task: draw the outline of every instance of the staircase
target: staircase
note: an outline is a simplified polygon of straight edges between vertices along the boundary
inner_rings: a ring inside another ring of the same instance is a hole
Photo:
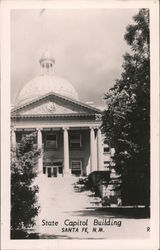
[[[39,196],[42,209],[47,206],[51,205],[54,209],[58,209],[61,211],[70,211],[90,208],[95,208],[100,206],[100,198],[96,197],[94,197],[94,194],[90,191],[82,191],[81,193],[81,185],[77,184],[78,178],[73,176],[54,178],[47,178],[46,176],[42,175],[40,179],[39,184],[40,189]]]
[[[46,235],[53,234],[58,234],[62,233],[60,232],[61,227],[51,227],[42,226],[42,220],[51,221],[58,221],[59,225],[63,225],[65,219],[69,218],[71,220],[75,220],[76,218],[80,219],[79,213],[83,213],[85,217],[85,212],[93,211],[95,209],[101,207],[101,203],[100,198],[94,196],[94,194],[90,191],[81,191],[82,187],[81,184],[76,184],[79,178],[71,176],[55,178],[48,178],[44,175],[39,175],[37,183],[39,186],[39,201],[41,209],[37,219],[37,223],[36,232],[43,234],[48,234]]]

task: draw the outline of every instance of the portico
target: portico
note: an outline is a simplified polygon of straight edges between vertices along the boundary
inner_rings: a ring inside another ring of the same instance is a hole
[[[12,127],[12,145],[16,146],[18,137],[18,134],[29,133],[33,131],[37,131],[37,146],[41,151],[41,153],[38,162],[38,172],[45,174],[49,177],[55,177],[66,176],[74,174],[81,175],[87,175],[91,172],[103,169],[103,153],[102,149],[103,143],[101,133],[100,126],[91,125],[89,126],[84,125],[80,126],[71,124],[67,126],[58,126],[58,125],[51,127],[49,126],[33,127],[33,124],[31,127],[17,126]],[[48,143],[55,143],[55,147],[47,145],[47,136],[52,137],[50,136],[55,135],[55,142],[50,140]],[[80,135],[80,137],[76,138],[77,135]],[[89,149],[87,148],[89,144]],[[86,142],[87,139],[88,145]]]

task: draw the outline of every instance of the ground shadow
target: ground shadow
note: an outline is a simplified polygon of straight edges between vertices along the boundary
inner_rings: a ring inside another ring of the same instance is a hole
[[[150,218],[150,209],[149,207],[145,208],[129,208],[121,207],[123,208],[117,207],[105,207],[93,209],[88,207],[84,210],[74,211],[68,212],[64,212],[71,216],[75,216],[90,217],[101,217],[102,215],[106,217],[123,218],[137,219],[141,219]]]

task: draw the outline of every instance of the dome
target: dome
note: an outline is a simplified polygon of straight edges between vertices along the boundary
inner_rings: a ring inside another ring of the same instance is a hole
[[[25,85],[19,93],[18,98],[17,96],[16,103],[17,105],[21,105],[40,97],[46,94],[51,92],[55,93],[68,97],[72,99],[78,100],[78,95],[76,91],[70,82],[63,78],[56,76],[53,72],[53,65],[55,62],[54,58],[47,52],[45,52],[41,57],[39,61],[40,62],[42,71],[42,75],[38,76],[31,80],[27,83]]]
[[[53,75],[41,75],[43,76],[39,76],[33,79],[26,84],[25,85],[20,92],[17,99],[17,104],[20,105],[27,103],[28,101],[32,101],[34,99],[42,96],[48,93],[52,92],[74,99],[78,100],[78,95],[71,83],[64,79]]]

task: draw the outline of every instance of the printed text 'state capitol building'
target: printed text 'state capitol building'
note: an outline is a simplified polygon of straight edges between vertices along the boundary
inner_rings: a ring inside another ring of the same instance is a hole
[[[22,137],[22,134],[27,134],[37,130],[37,141],[38,147],[42,149],[38,165],[39,173],[42,173],[49,177],[58,177],[68,175],[84,176],[94,171],[101,170],[108,170],[110,155],[109,148],[104,143],[100,128],[102,123],[101,119],[102,113],[99,109],[85,103],[80,102],[76,91],[70,82],[64,79],[59,77],[54,74],[54,66],[55,60],[47,50],[40,59],[40,63],[42,71],[41,75],[33,79],[26,84],[19,93],[16,103],[11,113],[12,137],[12,145],[16,147],[16,143],[19,143]]]

